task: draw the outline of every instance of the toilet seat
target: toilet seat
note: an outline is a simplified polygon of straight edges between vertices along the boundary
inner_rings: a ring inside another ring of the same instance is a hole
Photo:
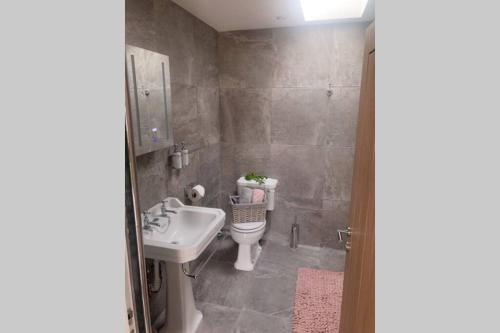
[[[232,227],[235,231],[243,233],[251,233],[256,232],[261,230],[266,227],[265,226],[266,222],[262,222],[254,222],[238,223],[234,223],[233,222]]]

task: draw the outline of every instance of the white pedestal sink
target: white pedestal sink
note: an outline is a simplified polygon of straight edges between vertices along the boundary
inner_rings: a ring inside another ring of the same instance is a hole
[[[167,213],[171,218],[169,227],[162,233],[154,227],[152,232],[144,230],[143,237],[145,254],[147,258],[163,260],[167,262],[167,323],[160,333],[195,333],[202,319],[202,313],[195,306],[192,288],[191,279],[184,274],[181,264],[197,259],[215,237],[224,225],[225,215],[224,211],[220,209],[190,206],[185,206],[176,198],[169,197],[165,199],[167,209],[177,213]],[[161,204],[157,204],[149,210],[153,218],[158,218],[158,222],[163,223],[168,219],[161,216]]]

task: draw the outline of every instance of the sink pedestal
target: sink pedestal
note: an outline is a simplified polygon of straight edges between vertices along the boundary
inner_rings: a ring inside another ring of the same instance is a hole
[[[162,328],[161,333],[195,333],[202,319],[202,313],[195,308],[191,279],[184,275],[181,264],[169,262],[166,262],[167,274],[167,319],[166,326]]]

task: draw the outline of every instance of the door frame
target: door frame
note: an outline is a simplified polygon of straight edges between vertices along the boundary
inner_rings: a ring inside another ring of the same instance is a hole
[[[137,180],[137,173],[134,146],[133,129],[129,104],[129,90],[126,82],[125,89],[126,98],[125,103],[126,109],[125,116],[125,226],[126,254],[130,271],[130,279],[132,291],[133,309],[132,309],[138,332],[152,333],[149,304],[148,289],[145,258],[143,249],[142,224],[140,215],[140,211]],[[126,76],[124,81],[127,82]]]

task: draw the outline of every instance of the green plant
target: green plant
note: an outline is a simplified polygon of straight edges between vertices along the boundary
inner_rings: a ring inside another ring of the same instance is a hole
[[[267,177],[266,176],[256,175],[255,172],[250,172],[252,173],[248,173],[245,177],[246,180],[249,181],[253,180],[257,182],[260,185],[264,184],[265,180]]]

